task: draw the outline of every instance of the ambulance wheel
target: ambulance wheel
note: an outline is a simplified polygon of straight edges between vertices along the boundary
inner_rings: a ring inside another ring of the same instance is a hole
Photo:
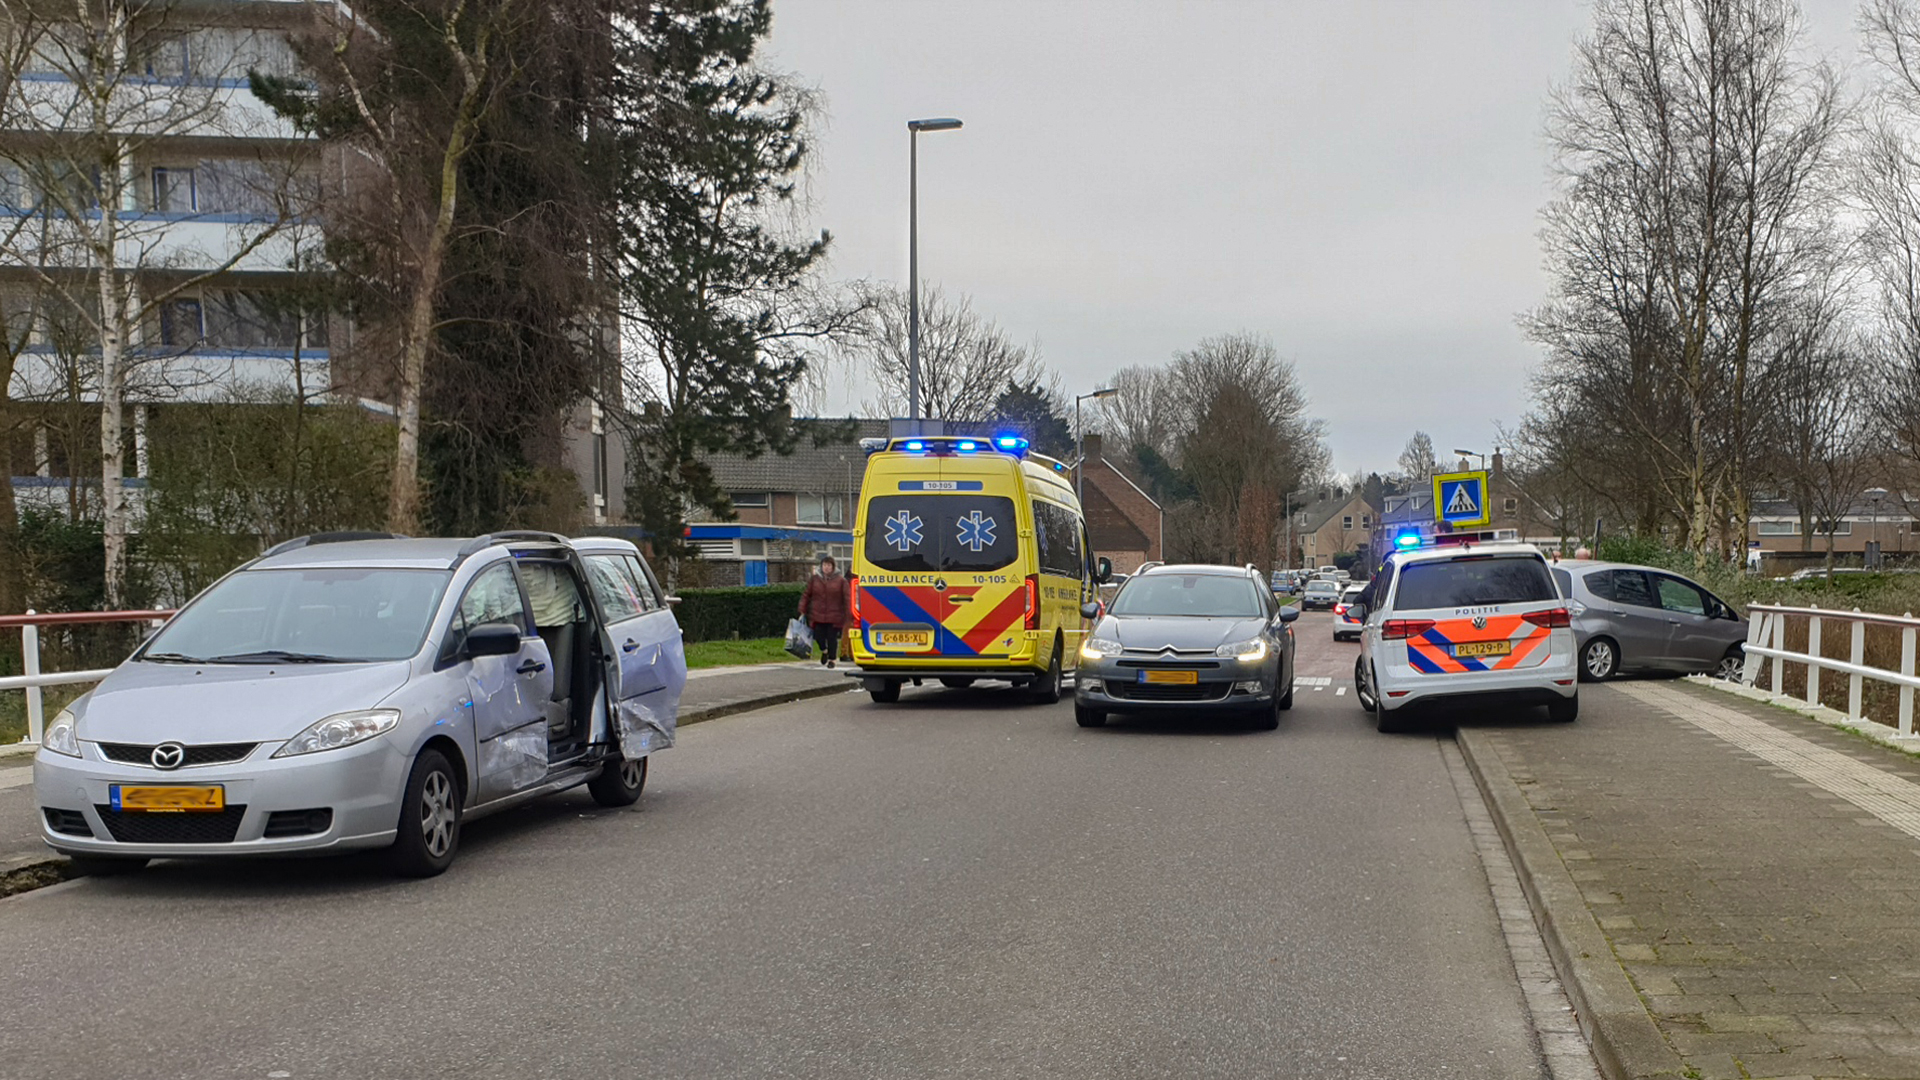
[[[629,806],[637,802],[644,788],[648,773],[648,757],[635,760],[614,759],[606,762],[600,774],[587,784],[588,792],[599,806],[613,808]]]
[[[1085,728],[1097,728],[1106,726],[1108,716],[1106,712],[1077,705],[1075,705],[1075,718],[1078,726]]]
[[[1062,673],[1061,675],[1062,647],[1057,637],[1048,666],[1048,670],[1029,686],[1029,700],[1037,704],[1055,704],[1061,700]]]
[[[901,685],[899,681],[888,680],[878,687],[869,687],[869,694],[874,703],[888,704],[897,702],[900,697]]]

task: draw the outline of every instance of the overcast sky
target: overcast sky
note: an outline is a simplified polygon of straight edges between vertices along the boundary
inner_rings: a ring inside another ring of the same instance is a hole
[[[834,233],[833,276],[906,282],[908,117],[957,116],[965,130],[920,136],[921,277],[965,295],[1020,342],[1035,341],[1070,393],[1089,391],[1120,366],[1162,363],[1207,335],[1244,330],[1266,334],[1296,366],[1328,433],[1337,471],[1387,471],[1415,428],[1429,431],[1438,447],[1484,450],[1526,410],[1527,375],[1537,356],[1514,322],[1544,295],[1536,218],[1549,193],[1541,126],[1546,92],[1569,72],[1571,46],[1591,15],[1584,0],[1235,1],[774,0],[775,28],[766,59],[823,91],[827,115],[811,180],[815,224]],[[1804,0],[1812,47],[1845,65],[1855,61],[1854,0]],[[856,410],[867,392],[842,377],[828,393],[829,411]]]

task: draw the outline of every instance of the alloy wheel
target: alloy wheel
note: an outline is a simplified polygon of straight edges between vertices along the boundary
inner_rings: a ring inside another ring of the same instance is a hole
[[[1585,666],[1589,677],[1595,681],[1603,681],[1611,676],[1617,663],[1615,659],[1612,646],[1604,640],[1597,640],[1589,643],[1585,652]]]
[[[422,788],[420,812],[421,816],[421,833],[424,845],[430,855],[436,859],[444,857],[452,846],[456,813],[453,796],[453,784],[446,773],[436,770],[427,776]]]

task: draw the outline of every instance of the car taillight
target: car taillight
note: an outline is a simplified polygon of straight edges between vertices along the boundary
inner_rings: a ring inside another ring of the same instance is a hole
[[[1383,639],[1403,639],[1421,636],[1436,625],[1434,620],[1387,620],[1382,625],[1381,631]]]
[[[1030,630],[1038,630],[1040,613],[1038,599],[1038,576],[1029,574],[1025,579],[1025,629]]]
[[[1334,610],[1335,614],[1344,615],[1348,609],[1346,604],[1340,604],[1335,606]]]
[[[1564,628],[1570,626],[1570,614],[1566,608],[1556,608],[1525,613],[1522,617],[1525,621],[1544,628]]]

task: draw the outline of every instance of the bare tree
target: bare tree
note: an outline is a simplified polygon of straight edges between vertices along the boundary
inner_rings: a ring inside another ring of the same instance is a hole
[[[1099,401],[1100,411],[1088,425],[1100,427],[1111,447],[1128,460],[1136,460],[1141,447],[1148,449],[1162,458],[1171,457],[1176,424],[1176,403],[1172,376],[1165,367],[1130,366],[1116,371],[1106,384],[1118,392]]]
[[[160,141],[191,137],[286,136],[234,89],[234,79],[260,60],[246,43],[224,38],[225,48],[202,48],[208,29],[188,24],[180,15],[186,4],[154,0],[91,0],[66,6],[54,22],[31,0],[0,0],[0,19],[23,58],[19,73],[42,77],[8,79],[0,88],[0,153],[17,205],[37,220],[36,227],[15,232],[1,256],[43,292],[45,307],[84,326],[92,339],[94,368],[89,380],[100,405],[100,501],[106,557],[105,596],[110,606],[124,603],[130,517],[123,482],[126,472],[126,404],[131,386],[169,383],[180,351],[171,349],[161,328],[174,300],[235,269],[272,267],[270,243],[291,215],[293,162],[266,155],[245,175],[256,201],[248,220],[184,230],[165,177],[147,172]]]
[[[1012,383],[1047,382],[1050,377],[1035,348],[1015,344],[997,324],[973,311],[969,298],[950,299],[937,285],[921,289],[920,328],[921,410],[925,418],[967,422],[984,421],[992,416],[996,400]],[[878,392],[868,409],[885,415],[906,416],[909,378],[908,297],[900,290],[891,287],[878,290],[869,303],[866,329],[856,347]]]
[[[1396,481],[1410,490],[1420,490],[1427,484],[1431,476],[1442,470],[1431,436],[1423,431],[1416,431],[1405,445],[1397,460]]]

